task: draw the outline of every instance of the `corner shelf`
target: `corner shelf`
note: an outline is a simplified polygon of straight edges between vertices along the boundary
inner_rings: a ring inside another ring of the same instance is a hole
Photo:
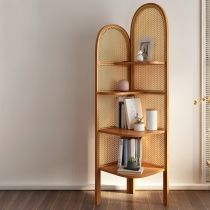
[[[99,167],[101,171],[107,172],[112,174],[127,178],[142,178],[150,176],[164,171],[165,170],[164,167],[156,166],[152,164],[146,163],[142,163],[142,165],[144,168],[144,170],[142,174],[138,173],[131,173],[125,172],[127,173],[119,172],[118,169],[117,163],[112,163],[112,164]]]
[[[107,128],[100,129],[99,128],[98,133],[103,133],[107,134],[114,135],[122,137],[133,138],[141,138],[147,136],[158,135],[163,134],[166,132],[162,129],[161,129],[154,131],[148,131],[146,130],[142,132],[131,130],[125,129],[114,127],[109,127]]]
[[[99,32],[96,40],[95,67],[95,202],[98,206],[101,201],[101,172],[103,171],[123,177],[127,178],[127,193],[133,194],[135,190],[134,178],[142,178],[162,172],[163,176],[163,203],[167,206],[168,194],[168,130],[168,89],[169,85],[168,76],[168,32],[166,16],[162,8],[156,4],[152,3],[148,3],[140,7],[134,15],[131,24],[130,37],[127,31],[120,26],[115,24],[105,25]],[[140,97],[144,117],[146,114],[146,109],[150,108],[154,108],[158,110],[158,128],[164,128],[154,131],[148,131],[140,132],[108,126],[115,125],[122,110],[118,106],[118,96],[129,96]],[[144,170],[142,174],[130,174],[119,172],[117,164],[119,151],[119,138],[126,139],[134,138],[139,140],[143,138],[141,149],[142,159]],[[153,60],[140,62],[135,60],[138,52],[140,48]],[[125,79],[129,81],[130,90],[125,92],[117,90],[119,81]],[[143,42],[148,42],[145,47]]]

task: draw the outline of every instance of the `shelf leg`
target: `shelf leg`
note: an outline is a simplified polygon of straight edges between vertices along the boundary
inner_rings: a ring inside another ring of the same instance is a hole
[[[134,179],[132,178],[127,178],[127,193],[132,194],[134,194],[135,190],[135,186]]]
[[[167,171],[164,171],[163,174],[163,203],[166,207],[168,204],[168,196],[169,192],[168,181],[168,175]]]
[[[101,172],[98,168],[95,175],[95,205],[100,205],[101,201]]]

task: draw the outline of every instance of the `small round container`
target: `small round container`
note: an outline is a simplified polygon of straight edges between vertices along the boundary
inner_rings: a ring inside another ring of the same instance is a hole
[[[127,80],[120,80],[119,83],[119,90],[122,91],[129,91],[129,81]]]
[[[141,131],[141,132],[145,130],[144,123],[135,123],[134,126],[134,130],[137,131]]]
[[[158,114],[156,109],[147,109],[146,112],[146,126],[147,130],[152,130],[150,131],[157,130],[157,119],[158,115],[157,117]]]

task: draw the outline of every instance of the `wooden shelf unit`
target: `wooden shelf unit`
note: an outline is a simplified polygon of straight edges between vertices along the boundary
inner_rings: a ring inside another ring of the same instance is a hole
[[[127,178],[127,193],[134,193],[135,188],[133,179],[146,177],[159,173],[163,173],[163,203],[167,206],[168,198],[168,105],[168,41],[167,22],[165,14],[162,8],[158,4],[150,3],[142,6],[137,10],[133,17],[131,25],[130,37],[122,27],[114,24],[104,26],[99,32],[96,40],[95,81],[95,139],[95,202],[98,206],[101,201],[101,172],[104,171],[119,176]],[[144,117],[146,114],[146,108],[154,108],[158,110],[158,131],[150,131],[138,132],[131,130],[116,128],[116,97],[127,96],[140,97],[141,99]],[[143,141],[143,162],[144,172],[141,174],[128,174],[118,172],[117,167],[119,140],[121,138],[135,138]],[[152,61],[137,62],[136,57],[139,46],[141,40],[145,40],[145,38],[150,38],[154,40],[154,46],[152,50]],[[124,92],[117,90],[118,82],[123,79],[127,79],[130,83],[130,87],[129,91]]]

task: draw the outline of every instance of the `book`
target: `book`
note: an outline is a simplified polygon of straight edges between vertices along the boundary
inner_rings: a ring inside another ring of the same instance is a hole
[[[135,158],[136,157],[135,153],[136,155],[136,149],[135,140],[137,139],[131,139],[130,141],[130,145],[129,149],[130,149],[129,157],[134,157]]]
[[[125,104],[123,104],[123,117],[124,121],[123,124],[123,128],[127,129],[127,125],[126,116]]]
[[[118,160],[118,167],[121,167],[122,165],[123,149],[123,139],[120,139],[119,142],[119,147]]]
[[[126,167],[127,167],[128,157],[128,139],[124,139],[123,142],[123,166]]]
[[[142,172],[142,163],[141,165],[142,157],[142,140],[134,139],[120,139],[119,144],[119,150],[118,165],[119,171],[128,172],[136,171],[135,170],[130,170],[126,168],[128,163],[128,159],[131,157],[135,158],[137,165],[140,169],[135,172]]]
[[[119,169],[118,167],[118,172],[122,173],[131,174],[135,174],[139,173],[142,174],[144,170],[144,168],[142,167],[139,168],[139,170],[133,170],[125,169],[124,167],[120,167]]]
[[[140,118],[144,117],[143,116],[142,108],[141,103],[141,102],[140,98],[125,98],[124,100],[126,115],[127,128],[129,129],[133,129],[133,124],[135,123],[136,119],[135,119],[137,115],[137,113]]]
[[[133,96],[130,97],[120,96],[116,98],[116,115],[115,113],[116,119],[116,127],[121,128],[127,128],[126,115],[125,107],[124,103],[124,99],[127,98],[133,98]]]
[[[122,106],[123,102],[119,102],[119,128],[122,128]]]
[[[121,104],[123,103],[124,105],[124,97],[117,97],[116,100],[116,127],[121,128]]]
[[[143,143],[142,138],[139,142],[140,144],[140,148],[139,161],[139,165],[141,168],[142,164],[143,152]]]
[[[138,167],[140,164],[139,160],[140,162],[140,144],[138,139],[135,139],[135,158],[137,162]]]
[[[126,117],[125,111],[125,107],[124,103],[125,102],[121,103],[121,124],[120,128],[127,128]]]

